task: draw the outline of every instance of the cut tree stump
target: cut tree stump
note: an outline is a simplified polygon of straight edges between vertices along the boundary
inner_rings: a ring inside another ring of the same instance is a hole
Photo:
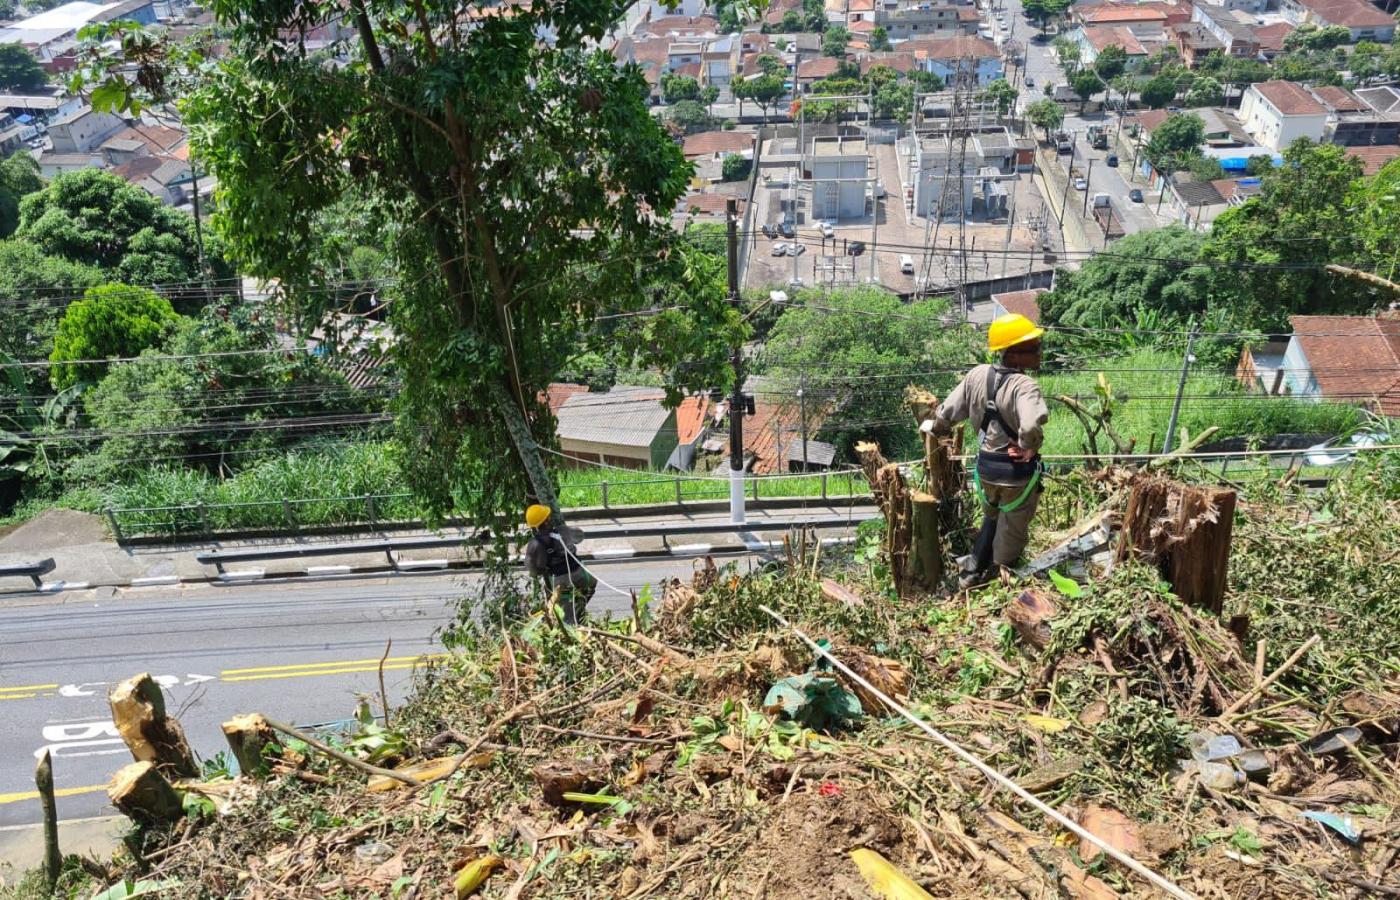
[[[151,762],[142,761],[129,764],[117,772],[108,788],[109,799],[118,810],[141,825],[156,825],[176,821],[183,815],[182,799],[170,783]]]
[[[193,753],[181,727],[176,719],[166,714],[164,698],[160,688],[148,673],[143,673],[118,683],[108,696],[114,722],[136,761],[154,763],[166,776],[194,778],[200,774]]]
[[[267,768],[263,755],[264,747],[276,741],[275,732],[261,714],[254,713],[237,716],[221,725],[225,738],[242,774],[254,778],[260,778]]]
[[[1220,614],[1223,608],[1236,499],[1236,493],[1230,489],[1189,486],[1163,478],[1147,478],[1134,484],[1129,500],[1117,555],[1119,561],[1134,557],[1154,564],[1183,602]]]

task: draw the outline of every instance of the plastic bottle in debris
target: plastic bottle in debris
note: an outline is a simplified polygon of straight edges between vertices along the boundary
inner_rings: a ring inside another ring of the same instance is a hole
[[[1208,787],[1218,790],[1229,790],[1237,788],[1247,780],[1246,774],[1238,771],[1231,766],[1207,761],[1193,761],[1195,770],[1202,784]]]

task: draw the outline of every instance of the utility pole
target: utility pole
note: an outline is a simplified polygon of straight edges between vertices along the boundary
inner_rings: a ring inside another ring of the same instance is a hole
[[[808,470],[808,437],[806,395],[806,371],[804,367],[800,376],[800,385],[798,393],[800,408],[802,450],[802,470],[805,474]]]
[[[1194,317],[1193,316],[1189,334],[1177,391],[1168,424],[1162,454],[1171,452],[1173,441],[1188,375],[1190,365],[1193,360],[1192,350],[1198,331]]]
[[[1062,196],[1062,200],[1058,225],[1063,231],[1064,220],[1067,207],[1067,201],[1068,195],[1073,178],[1072,172],[1073,172],[1075,152],[1077,147],[1077,133],[1071,144],[1071,151],[1069,164],[1066,174],[1067,178],[1065,188]]]
[[[1084,199],[1082,215],[1087,216],[1087,211],[1091,187],[1092,168],[1095,160],[1091,158],[1088,161],[1088,167],[1085,180],[1086,184],[1084,195]]]
[[[743,396],[742,344],[736,343],[730,356],[734,379],[730,402],[730,506],[731,522],[735,524],[745,524],[744,462],[743,431],[742,421],[745,407]],[[732,197],[726,200],[727,240],[728,299],[736,309],[740,306],[738,267],[737,199]]]

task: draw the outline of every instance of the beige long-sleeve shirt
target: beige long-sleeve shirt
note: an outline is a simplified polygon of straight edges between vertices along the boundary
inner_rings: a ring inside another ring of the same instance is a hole
[[[1001,416],[1012,430],[1010,434],[995,417],[989,422],[981,443],[983,449],[1003,453],[1012,442],[1028,450],[1039,450],[1043,442],[1043,427],[1048,420],[1049,412],[1038,385],[1031,377],[1020,372],[1013,372],[1002,384],[996,398]],[[986,389],[989,365],[983,364],[972,369],[957,387],[939,406],[936,413],[937,418],[950,425],[970,419],[980,426],[986,404]]]

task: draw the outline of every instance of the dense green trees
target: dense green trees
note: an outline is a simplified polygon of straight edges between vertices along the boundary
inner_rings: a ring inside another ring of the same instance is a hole
[[[682,100],[699,100],[701,89],[699,83],[694,77],[665,72],[660,79],[660,83],[665,101],[670,104]]]
[[[43,360],[50,355],[57,321],[69,301],[81,295],[84,290],[105,280],[103,271],[95,267],[44,254],[34,244],[19,240],[0,241],[0,353],[19,360]],[[40,371],[36,380],[40,390],[46,379]]]
[[[1200,148],[1204,138],[1204,121],[1195,113],[1174,113],[1167,116],[1166,120],[1154,130],[1144,149],[1146,156],[1159,171],[1170,173],[1187,167],[1192,160],[1200,156]]]
[[[887,29],[883,26],[877,26],[871,31],[870,46],[871,51],[888,51],[892,49],[892,45],[888,35]]]
[[[1109,45],[1099,52],[1093,63],[1094,71],[1106,82],[1110,82],[1125,72],[1127,65],[1127,54],[1125,49],[1117,45]]]
[[[1150,108],[1156,109],[1165,107],[1175,99],[1177,90],[1177,80],[1169,74],[1159,74],[1142,84],[1140,88],[1140,100]]]
[[[0,240],[9,237],[19,225],[19,202],[25,196],[43,188],[37,163],[29,153],[17,153],[0,162]]]
[[[1025,15],[1033,21],[1043,32],[1050,22],[1062,15],[1068,10],[1072,0],[1024,0],[1022,7]]]
[[[1051,132],[1060,127],[1064,120],[1065,116],[1063,109],[1054,101],[1048,98],[1043,98],[1029,104],[1026,110],[1027,119],[1034,125],[1043,129],[1045,133],[1046,140],[1049,141]]]
[[[9,92],[28,93],[42,88],[47,83],[47,74],[25,46],[17,42],[0,44],[0,90]]]
[[[169,300],[147,289],[114,283],[89,288],[81,299],[69,304],[57,326],[50,360],[56,364],[50,368],[50,377],[55,390],[63,390],[81,381],[94,382],[107,369],[104,364],[92,362],[75,362],[134,356],[144,350],[157,345],[179,318]]]
[[[1013,109],[1019,92],[1004,78],[999,78],[989,83],[983,90],[983,99],[993,103],[998,111],[1004,115]]]
[[[822,46],[822,55],[841,59],[845,57],[847,45],[850,39],[850,34],[846,28],[838,26],[827,29],[823,37]]]
[[[747,178],[752,168],[752,159],[736,154],[730,154],[723,159],[722,166],[722,181],[740,181]]]
[[[802,291],[794,297],[791,307],[783,311],[770,332],[764,357],[768,362],[764,373],[773,376],[781,393],[796,398],[796,390],[805,383],[810,402],[829,413],[820,435],[848,452],[856,439],[878,440],[890,456],[906,454],[917,441],[910,426],[901,387],[880,375],[960,368],[976,361],[976,340],[970,331],[947,327],[948,304],[941,300],[925,300],[909,304],[880,288],[852,288],[829,293]],[[918,379],[941,393],[957,381],[952,374]]]
[[[667,114],[670,121],[684,133],[707,130],[714,127],[715,122],[705,106],[696,100],[680,100],[672,105]]]

